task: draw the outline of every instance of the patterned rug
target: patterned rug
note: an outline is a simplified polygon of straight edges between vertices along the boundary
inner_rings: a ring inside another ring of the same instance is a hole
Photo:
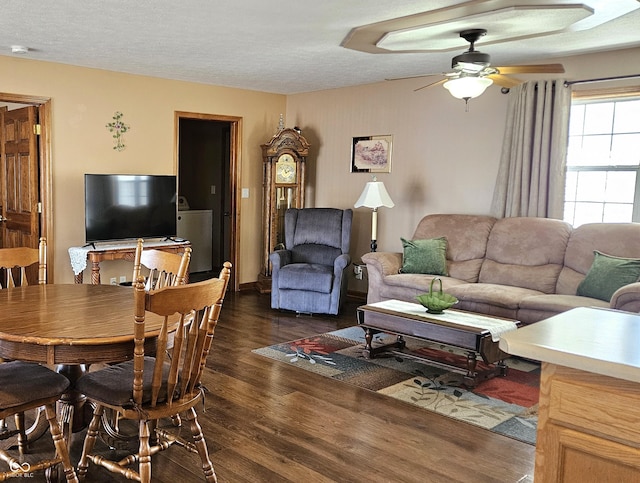
[[[539,364],[511,357],[506,361],[509,368],[507,376],[493,378],[480,384],[474,389],[469,389],[464,385],[462,374],[407,357],[390,354],[367,360],[361,354],[364,344],[364,330],[360,327],[351,327],[315,336],[253,350],[256,354],[287,363],[312,372],[386,395],[437,413],[487,429],[530,444],[535,445],[539,388]],[[463,367],[466,360],[464,351],[442,345],[407,338],[407,350],[418,355],[425,356]],[[376,334],[373,347],[394,341],[396,337],[386,334]]]

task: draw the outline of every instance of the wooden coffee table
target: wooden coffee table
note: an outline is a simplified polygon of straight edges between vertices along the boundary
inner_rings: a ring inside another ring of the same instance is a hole
[[[519,321],[450,309],[441,314],[431,314],[420,304],[394,300],[389,300],[357,307],[357,320],[365,332],[365,347],[363,351],[364,358],[373,358],[385,351],[427,361],[454,371],[464,373],[464,383],[469,387],[474,387],[480,382],[498,375],[506,375],[507,367],[503,360],[509,355],[499,349],[499,337],[501,333],[515,329],[521,325]],[[405,337],[435,342],[467,350],[467,360],[464,368],[433,360],[405,351]],[[396,341],[390,344],[372,348],[373,335],[380,332],[397,335]],[[478,355],[490,369],[481,370],[477,367]]]

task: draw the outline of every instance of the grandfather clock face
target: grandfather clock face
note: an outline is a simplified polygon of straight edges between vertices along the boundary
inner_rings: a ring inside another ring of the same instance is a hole
[[[296,182],[297,165],[292,155],[288,153],[286,153],[279,156],[276,163],[276,183],[289,184]]]

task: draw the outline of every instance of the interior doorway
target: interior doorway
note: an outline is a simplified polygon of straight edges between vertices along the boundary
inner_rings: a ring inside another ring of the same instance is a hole
[[[19,246],[29,246],[37,249],[39,237],[47,237],[48,253],[55,253],[55,243],[52,227],[52,195],[51,148],[50,134],[51,128],[51,98],[0,93],[1,125],[0,143],[2,151],[0,167],[0,225],[0,246],[6,247]],[[47,262],[48,279],[52,282],[54,278],[54,256],[49,256]],[[28,180],[24,176],[28,169],[35,170]],[[29,186],[29,194],[24,194],[27,181]]]
[[[238,277],[234,275],[239,272],[238,241],[239,211],[237,201],[237,192],[239,184],[239,160],[241,132],[241,118],[236,117],[180,112],[176,112],[177,143],[176,150],[179,201],[178,224],[178,235],[182,237],[181,232],[193,234],[193,243],[192,271],[210,271],[217,275],[226,260],[233,264],[232,277],[230,284],[234,291],[239,290]]]

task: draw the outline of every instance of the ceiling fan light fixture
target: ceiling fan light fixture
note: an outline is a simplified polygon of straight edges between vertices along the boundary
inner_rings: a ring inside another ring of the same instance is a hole
[[[457,98],[466,100],[480,96],[493,82],[491,79],[484,77],[461,77],[449,80],[444,83],[444,87],[451,93],[451,95]]]

